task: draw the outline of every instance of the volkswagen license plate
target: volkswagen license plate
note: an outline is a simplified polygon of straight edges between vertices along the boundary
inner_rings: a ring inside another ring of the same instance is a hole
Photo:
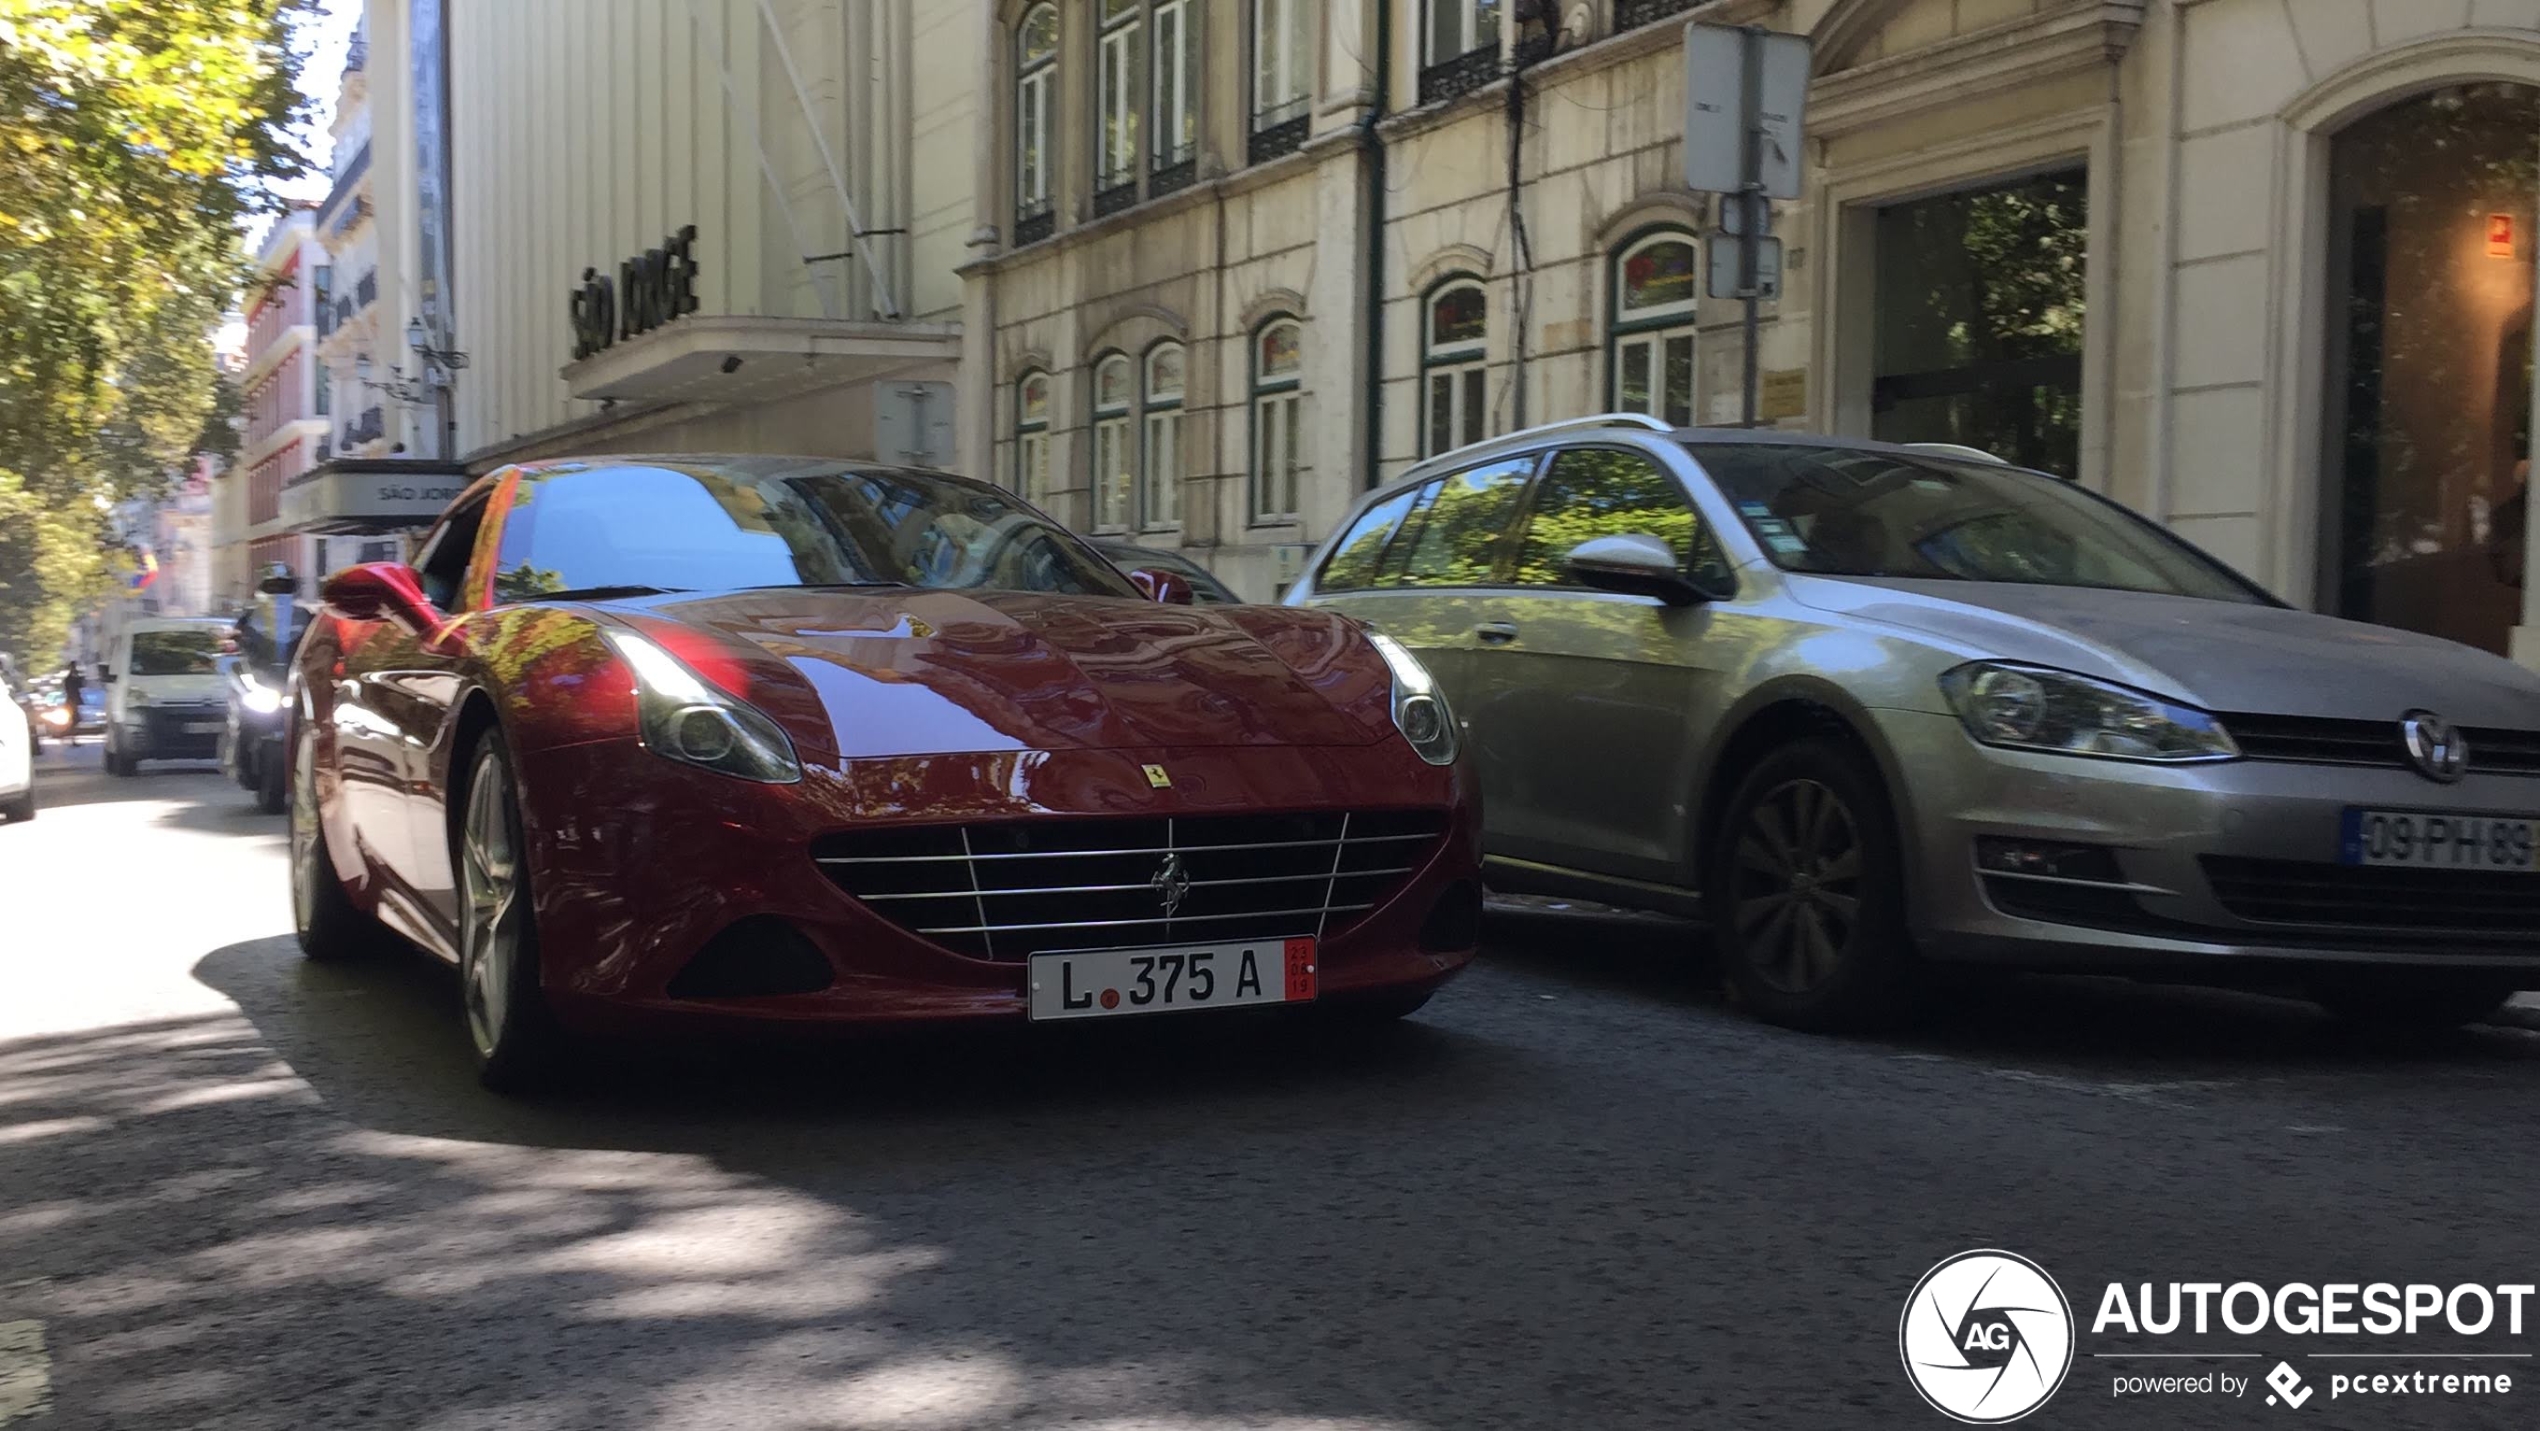
[[[2540,869],[2540,818],[2423,810],[2385,810],[2350,807],[2344,812],[2340,859],[2342,864],[2525,873]]]
[[[1312,1001],[1317,995],[1317,943],[1311,936],[1242,943],[1222,943],[1144,949],[1051,953],[1032,956],[1028,963],[1030,1016],[1034,1021],[1091,1018]]]

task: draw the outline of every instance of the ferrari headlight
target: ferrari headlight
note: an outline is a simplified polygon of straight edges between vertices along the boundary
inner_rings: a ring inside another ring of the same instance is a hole
[[[1386,634],[1371,631],[1366,634],[1389,666],[1392,678],[1392,716],[1398,729],[1422,760],[1434,765],[1449,765],[1456,759],[1458,746],[1453,718],[1442,691],[1438,689],[1429,671],[1405,648]]]
[[[280,712],[284,703],[283,694],[262,683],[251,673],[241,672],[242,688],[241,703],[249,711],[263,716]]]
[[[662,647],[634,632],[610,628],[603,635],[635,674],[642,742],[665,757],[743,779],[772,784],[794,783],[802,779],[802,769],[786,734],[761,711],[711,685]]]
[[[2240,753],[2226,730],[2209,714],[2123,686],[2049,668],[1994,662],[1976,662],[1944,672],[1939,684],[1970,737],[1985,745],[2123,760],[2176,763],[2233,759]]]

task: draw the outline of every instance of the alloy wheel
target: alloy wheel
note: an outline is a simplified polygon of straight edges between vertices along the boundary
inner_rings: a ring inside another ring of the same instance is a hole
[[[493,1058],[504,1029],[523,935],[518,854],[512,835],[509,782],[501,760],[481,758],[470,783],[461,836],[462,953],[461,974],[467,1023],[480,1058]]]
[[[1773,787],[1751,810],[1735,846],[1731,908],[1737,942],[1757,976],[1773,988],[1789,994],[1807,994],[1834,974],[1859,924],[1863,849],[1853,814],[1832,789],[1817,780],[1801,778]]]

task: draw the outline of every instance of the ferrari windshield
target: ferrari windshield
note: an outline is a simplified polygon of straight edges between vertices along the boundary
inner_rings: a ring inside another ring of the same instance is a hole
[[[1726,495],[1771,561],[1785,570],[1835,576],[1937,579],[2114,589],[2253,603],[2267,599],[2241,578],[2154,525],[2059,479],[2005,466],[1876,450],[1787,444],[1702,443],[1690,451]]]
[[[891,469],[857,469],[793,459],[698,462],[650,458],[621,464],[569,464],[525,473],[501,532],[495,580],[497,600],[792,586],[908,586],[1139,597],[1123,576],[1072,534],[994,488],[953,478]]]

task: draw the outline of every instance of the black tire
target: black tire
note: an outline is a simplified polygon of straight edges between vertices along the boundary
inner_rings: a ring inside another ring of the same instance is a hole
[[[2384,1029],[2437,1030],[2475,1023],[2498,1011],[2517,991],[2519,980],[2425,972],[2360,971],[2316,976],[2308,987],[2312,999],[2337,1018],[2361,1026]]]
[[[36,817],[37,809],[33,791],[31,787],[26,793],[9,802],[0,805],[0,822],[16,823],[30,821]]]
[[[355,906],[341,885],[330,856],[316,798],[313,736],[296,731],[291,740],[293,769],[288,804],[290,817],[289,864],[295,929],[304,957],[315,962],[343,962],[369,953],[381,945],[385,930],[369,915]]]
[[[119,752],[111,736],[105,739],[105,747],[102,757],[102,766],[104,773],[111,777],[124,778],[133,774],[133,766]]]
[[[283,813],[288,803],[288,790],[281,751],[260,749],[254,759],[256,779],[254,787],[256,794],[256,807],[262,814],[273,815]]]
[[[458,879],[463,1018],[482,1084],[497,1093],[524,1094],[551,1087],[567,1064],[568,1042],[544,996],[532,879],[522,832],[514,768],[499,730],[488,730],[470,760],[452,843],[453,867]]]
[[[1858,1032],[1895,1026],[1915,1012],[1916,960],[1904,920],[1903,865],[1890,798],[1873,764],[1854,748],[1832,740],[1811,738],[1769,752],[1739,783],[1722,819],[1708,865],[1704,901],[1724,980],[1732,997],[1768,1022],[1811,1031]]]

